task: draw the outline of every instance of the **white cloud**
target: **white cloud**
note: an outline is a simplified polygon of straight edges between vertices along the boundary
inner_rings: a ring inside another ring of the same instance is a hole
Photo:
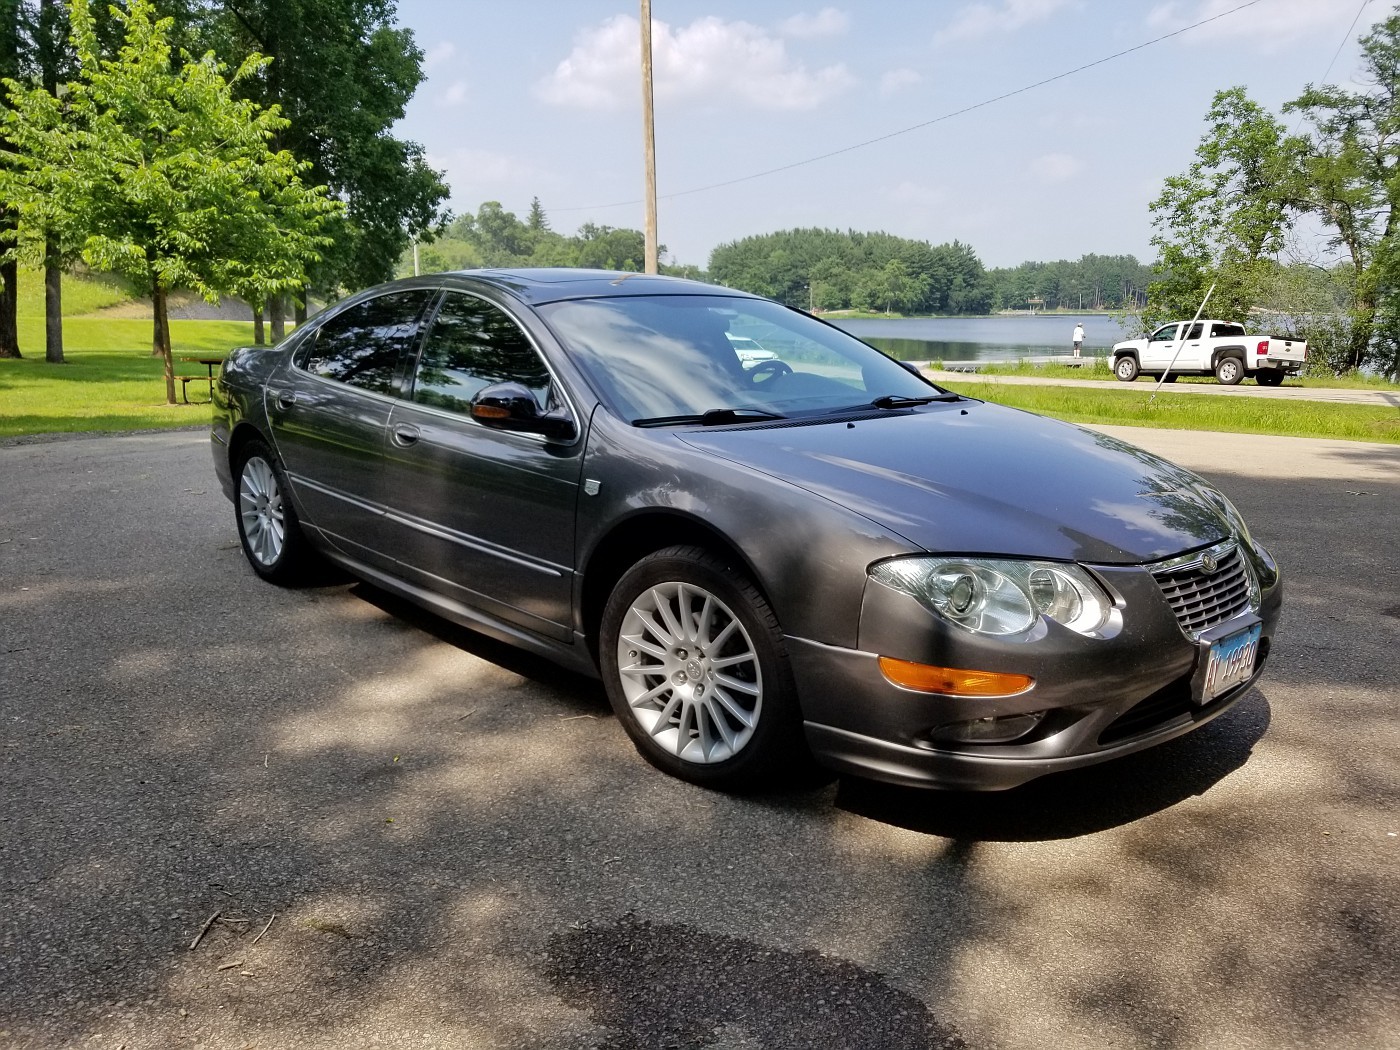
[[[728,22],[711,15],[678,29],[654,19],[652,36],[654,87],[658,101],[737,101],[766,110],[800,110],[813,108],[854,84],[853,76],[840,64],[811,71],[788,55],[784,42],[760,27],[742,21]],[[538,96],[548,103],[587,109],[609,109],[639,101],[640,26],[636,18],[620,15],[579,34],[574,49],[536,89]]]
[[[1083,171],[1085,166],[1083,162],[1077,158],[1065,153],[1051,153],[1036,158],[1030,162],[1029,171],[1040,180],[1047,183],[1054,183],[1067,181]]]
[[[1341,7],[1318,0],[1272,0],[1269,4],[1217,19],[1191,32],[1190,40],[1239,41],[1259,45],[1265,48],[1291,41],[1325,30],[1345,29],[1349,21]],[[1219,15],[1239,6],[1239,0],[1191,0],[1191,2],[1168,2],[1154,7],[1147,16],[1147,27],[1156,32],[1167,32]],[[1362,31],[1365,22],[1358,22],[1356,34]]]
[[[444,93],[441,100],[446,106],[459,106],[467,100],[468,94],[468,86],[466,82],[459,80],[451,84]]]
[[[988,3],[975,3],[961,8],[949,25],[935,34],[935,43],[948,43],[953,41],[974,39],[990,35],[1013,32],[1027,25],[1045,20],[1065,8],[1080,6],[1077,0],[1003,0],[999,6]]]
[[[849,18],[844,12],[832,7],[826,7],[814,15],[801,13],[785,20],[779,25],[779,31],[782,35],[799,38],[810,38],[841,35],[849,26]]]
[[[430,69],[451,59],[456,53],[456,45],[449,41],[443,41],[430,48],[425,54],[423,64],[425,69]]]
[[[906,68],[901,68],[886,72],[880,79],[879,90],[882,95],[891,95],[921,83],[924,79],[922,75],[916,71]]]

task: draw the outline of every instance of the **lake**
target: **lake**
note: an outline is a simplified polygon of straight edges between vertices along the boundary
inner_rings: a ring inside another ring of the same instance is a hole
[[[1055,314],[982,317],[833,319],[832,323],[901,360],[928,361],[1006,361],[1031,356],[1072,354],[1072,332],[1077,321],[1084,324],[1086,335],[1083,353],[1087,356],[1104,356],[1114,343],[1130,337],[1111,317],[1100,315]]]

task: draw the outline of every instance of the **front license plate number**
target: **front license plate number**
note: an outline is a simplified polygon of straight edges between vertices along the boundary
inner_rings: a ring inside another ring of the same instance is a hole
[[[1208,653],[1207,666],[1201,703],[1208,702],[1248,679],[1254,670],[1262,626],[1257,624],[1251,628],[1219,640],[1212,644]]]

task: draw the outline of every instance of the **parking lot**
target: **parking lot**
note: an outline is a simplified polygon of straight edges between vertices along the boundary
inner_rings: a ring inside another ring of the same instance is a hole
[[[1112,764],[988,796],[919,793],[845,779],[749,799],[715,794],[661,776],[634,754],[596,682],[565,674],[351,581],[286,591],[257,580],[239,551],[231,506],[215,486],[205,433],[181,432],[9,444],[0,459],[0,1047],[434,1048],[1101,1047],[1400,1047],[1400,445],[1104,428],[1203,472],[1228,493],[1284,568],[1285,621],[1261,684],[1232,711],[1191,736]]]

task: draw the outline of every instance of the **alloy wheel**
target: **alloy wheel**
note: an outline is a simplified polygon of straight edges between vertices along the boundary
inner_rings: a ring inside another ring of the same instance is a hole
[[[763,682],[758,654],[745,626],[725,604],[705,589],[689,583],[669,582],[649,587],[633,600],[622,619],[617,645],[618,675],[632,717],[662,749],[682,760],[702,764],[722,762],[735,756],[751,741],[762,710]]]
[[[275,471],[264,458],[254,455],[246,461],[241,472],[239,490],[239,510],[246,549],[263,567],[271,568],[276,565],[284,548],[286,537],[283,498]]]

